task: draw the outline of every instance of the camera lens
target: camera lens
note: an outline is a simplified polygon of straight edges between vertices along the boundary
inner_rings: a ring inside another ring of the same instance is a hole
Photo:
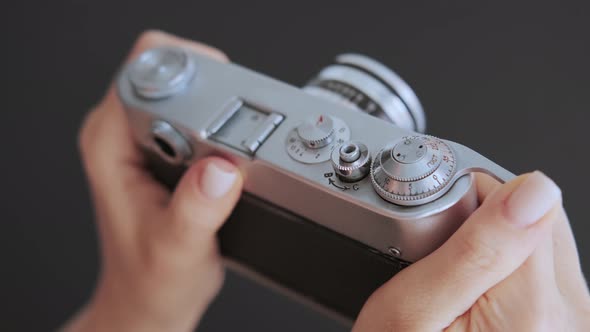
[[[336,57],[335,63],[324,68],[303,89],[311,94],[320,96],[332,101],[342,103],[353,108],[367,113],[390,122],[400,127],[419,132],[424,132],[426,128],[426,121],[423,109],[416,95],[408,84],[393,71],[377,61],[365,56],[357,54],[343,54]]]

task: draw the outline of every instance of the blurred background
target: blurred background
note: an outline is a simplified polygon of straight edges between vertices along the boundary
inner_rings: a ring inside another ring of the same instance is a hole
[[[43,331],[55,329],[88,299],[95,281],[99,260],[91,205],[77,151],[77,132],[85,113],[100,98],[137,35],[145,29],[156,28],[216,46],[226,52],[233,61],[296,85],[302,85],[338,53],[353,51],[373,56],[396,70],[415,89],[427,112],[429,133],[466,144],[516,173],[542,169],[560,184],[586,273],[590,275],[590,227],[588,223],[588,146],[590,70],[590,7],[587,2],[549,1],[375,1],[336,2],[270,1],[77,1],[56,0],[50,1],[4,3],[2,11],[2,86],[2,192],[0,300],[0,331]],[[204,319],[198,331],[228,331],[237,328],[247,331],[346,331],[342,325],[231,273],[221,294]]]

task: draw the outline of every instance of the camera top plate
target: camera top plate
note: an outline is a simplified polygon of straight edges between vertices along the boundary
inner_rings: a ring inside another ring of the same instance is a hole
[[[122,70],[118,80],[119,95],[126,108],[136,140],[145,148],[160,153],[168,144],[174,156],[163,156],[171,167],[181,165],[188,166],[200,158],[213,154],[222,155],[237,164],[245,175],[244,190],[385,253],[389,253],[392,247],[398,249],[400,259],[414,261],[430,253],[449,237],[477,205],[471,172],[484,171],[503,181],[510,179],[512,174],[474,151],[454,142],[436,139],[453,155],[453,172],[448,174],[436,196],[411,206],[395,204],[382,192],[374,190],[375,176],[368,176],[354,182],[343,181],[333,170],[331,155],[333,150],[349,140],[361,142],[375,162],[377,154],[388,145],[420,135],[344,105],[320,98],[295,87],[232,63],[222,63],[202,55],[176,48],[167,47],[150,50]],[[146,56],[150,52],[170,52],[182,54],[174,57],[158,55]],[[151,84],[142,80],[156,77],[155,84]],[[158,66],[158,59],[165,59],[165,66]],[[140,74],[138,70],[149,71],[152,75]],[[147,63],[137,63],[143,58],[151,59]],[[173,64],[178,58],[185,64]],[[190,73],[178,71],[184,66]],[[154,126],[160,128],[155,137]],[[156,91],[160,84],[164,92]],[[318,162],[307,162],[314,157]]]

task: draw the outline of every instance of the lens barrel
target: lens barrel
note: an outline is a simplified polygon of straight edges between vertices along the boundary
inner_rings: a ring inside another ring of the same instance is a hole
[[[308,93],[322,97],[332,101],[342,103],[356,109],[367,113],[390,122],[400,127],[422,133],[426,130],[426,118],[422,107],[416,95],[408,84],[393,71],[377,61],[366,56],[357,54],[343,54],[336,57],[335,63],[323,68],[303,89]]]

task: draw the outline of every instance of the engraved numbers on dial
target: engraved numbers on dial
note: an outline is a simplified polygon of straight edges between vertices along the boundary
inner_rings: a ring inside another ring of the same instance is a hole
[[[450,147],[443,141],[429,136],[408,136],[387,146],[378,153],[371,167],[371,176],[373,185],[378,194],[387,201],[400,205],[414,206],[424,204],[436,199],[449,189],[449,184],[456,171],[454,154]]]
[[[291,131],[287,138],[286,146],[288,154],[294,159],[300,162],[309,164],[325,162],[329,160],[334,147],[350,139],[350,129],[344,121],[338,118],[327,115],[319,115],[309,119],[298,126]]]

